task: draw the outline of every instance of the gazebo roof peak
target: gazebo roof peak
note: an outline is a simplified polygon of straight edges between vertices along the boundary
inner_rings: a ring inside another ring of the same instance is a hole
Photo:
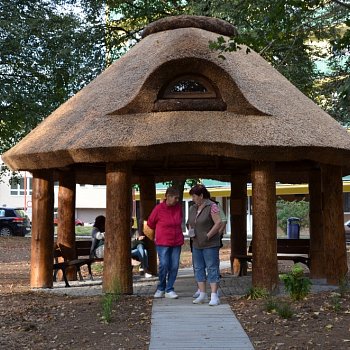
[[[203,16],[180,15],[178,16],[166,17],[151,23],[147,25],[142,34],[142,38],[154,33],[176,29],[183,28],[197,28],[209,31],[218,34],[231,37],[238,35],[236,28],[231,24],[221,19]]]

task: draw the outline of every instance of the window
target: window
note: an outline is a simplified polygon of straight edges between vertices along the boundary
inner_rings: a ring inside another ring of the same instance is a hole
[[[32,178],[24,177],[20,177],[22,178],[12,178],[10,181],[11,187],[10,194],[16,196],[32,195]],[[25,186],[25,179],[26,181],[26,189]]]
[[[162,88],[159,92],[157,101],[154,104],[153,111],[157,112],[172,111],[222,111],[226,110],[227,106],[225,102],[222,99],[219,92],[207,78],[197,75],[183,75],[173,80]]]
[[[185,98],[216,98],[217,95],[211,83],[206,79],[202,77],[198,76],[182,76],[170,82],[165,89],[161,94],[161,97],[167,99],[172,98],[176,98],[180,99]]]

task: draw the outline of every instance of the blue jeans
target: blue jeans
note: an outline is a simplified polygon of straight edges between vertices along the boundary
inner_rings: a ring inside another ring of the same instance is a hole
[[[220,279],[220,268],[219,251],[220,247],[207,248],[203,249],[197,249],[193,247],[192,258],[193,256],[193,262],[194,268],[195,278],[197,282],[206,282],[207,279],[209,283],[219,283]]]
[[[157,288],[158,290],[167,292],[167,293],[174,290],[174,285],[177,275],[179,267],[180,256],[181,250],[181,246],[172,247],[164,246],[156,246],[157,251],[159,260],[159,282]]]
[[[141,265],[141,269],[142,268],[145,270],[149,269],[148,268],[148,254],[143,244],[138,244],[135,248],[131,250],[131,256],[132,258],[137,260],[140,261]]]

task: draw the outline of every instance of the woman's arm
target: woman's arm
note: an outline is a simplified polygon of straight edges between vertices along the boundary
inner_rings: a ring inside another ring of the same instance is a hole
[[[97,232],[95,237],[99,240],[104,239],[105,233],[103,232]]]
[[[214,224],[210,230],[207,234],[207,238],[210,239],[218,233],[220,228],[222,224],[221,217],[220,218],[220,213],[211,213],[212,220],[214,221]]]

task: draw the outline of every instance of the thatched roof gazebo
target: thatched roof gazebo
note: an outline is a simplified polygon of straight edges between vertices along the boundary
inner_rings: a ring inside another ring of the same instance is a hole
[[[3,155],[3,159],[13,170],[25,170],[33,172],[33,207],[31,285],[38,288],[52,286],[53,201],[53,181],[59,181],[59,214],[61,218],[58,239],[69,247],[74,248],[75,183],[107,184],[106,238],[103,289],[110,292],[116,279],[125,293],[132,293],[132,277],[130,271],[130,244],[129,240],[131,183],[139,183],[141,194],[141,215],[146,218],[155,204],[155,182],[173,178],[204,177],[231,180],[231,247],[234,254],[244,253],[246,249],[246,183],[251,180],[253,187],[253,224],[254,246],[253,285],[273,290],[278,282],[276,250],[276,181],[309,182],[310,198],[311,277],[325,279],[330,283],[338,283],[347,271],[342,202],[342,176],[350,160],[350,137],[340,125],[303,94],[255,52],[246,53],[246,48],[225,55],[225,61],[219,58],[218,53],[209,49],[209,41],[215,41],[219,35],[232,36],[236,34],[235,28],[228,23],[218,19],[195,16],[179,16],[160,20],[149,25],[145,30],[141,41],[88,85],[56,110],[19,143]],[[156,269],[156,255],[150,243],[152,269]]]

